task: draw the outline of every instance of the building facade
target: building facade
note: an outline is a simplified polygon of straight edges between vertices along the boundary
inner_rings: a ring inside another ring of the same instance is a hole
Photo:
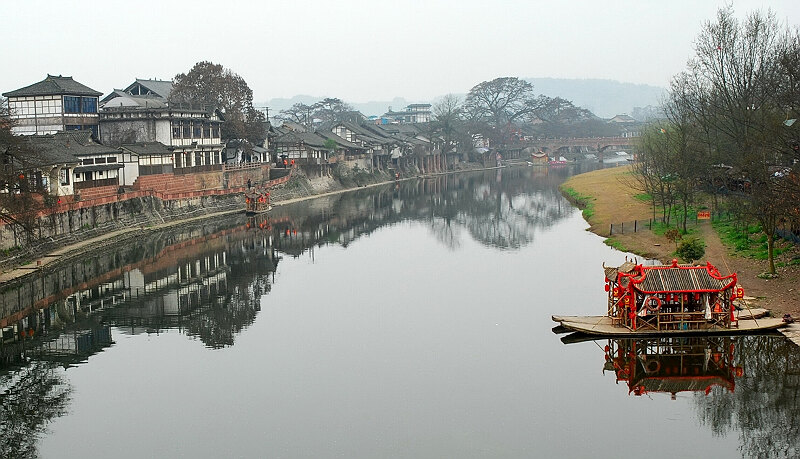
[[[47,75],[44,80],[25,87],[2,94],[8,98],[9,113],[14,125],[11,132],[18,135],[35,135],[52,134],[58,131],[75,130],[90,130],[93,137],[98,138],[99,131],[98,98],[103,94],[76,81],[71,77]]]
[[[221,132],[222,116],[217,110],[192,108],[172,105],[169,100],[173,82],[157,80],[137,80],[123,90],[115,90],[101,101],[100,118],[100,138],[104,144],[118,146],[124,144],[159,142],[173,151],[172,161],[176,173],[204,171],[221,169],[223,162]]]

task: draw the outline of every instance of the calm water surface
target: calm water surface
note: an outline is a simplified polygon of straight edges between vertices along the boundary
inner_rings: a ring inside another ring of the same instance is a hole
[[[281,207],[256,220],[237,215],[142,237],[134,243],[55,267],[35,279],[0,290],[4,319],[0,386],[0,456],[58,458],[113,457],[274,457],[297,458],[340,457],[704,457],[797,456],[800,362],[793,346],[777,336],[655,341],[601,340],[565,344],[552,330],[551,314],[601,314],[605,304],[601,263],[620,264],[627,255],[606,247],[556,189],[580,165],[561,169],[519,168],[400,183]]]

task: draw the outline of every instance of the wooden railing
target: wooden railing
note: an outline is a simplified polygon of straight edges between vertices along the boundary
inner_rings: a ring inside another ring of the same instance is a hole
[[[99,180],[95,180],[75,182],[73,186],[75,190],[81,190],[98,187],[104,186],[108,186],[119,185],[119,181],[118,176],[114,178],[105,179]]]

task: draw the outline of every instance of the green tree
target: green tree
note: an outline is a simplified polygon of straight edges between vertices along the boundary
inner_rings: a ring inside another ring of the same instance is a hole
[[[705,255],[705,245],[703,241],[693,237],[682,240],[676,251],[677,255],[682,259],[690,263],[694,261],[699,260]]]

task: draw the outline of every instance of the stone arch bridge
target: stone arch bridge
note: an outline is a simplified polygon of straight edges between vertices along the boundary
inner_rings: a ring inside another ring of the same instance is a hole
[[[543,151],[550,154],[558,154],[569,158],[584,154],[595,154],[602,158],[604,152],[614,152],[623,151],[635,153],[637,137],[592,137],[588,138],[568,138],[546,139],[536,139],[529,142],[537,151]]]

